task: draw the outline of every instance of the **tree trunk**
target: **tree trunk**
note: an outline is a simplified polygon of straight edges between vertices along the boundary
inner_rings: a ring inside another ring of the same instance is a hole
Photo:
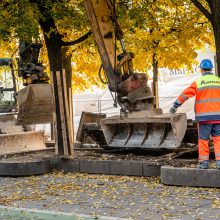
[[[153,86],[152,88],[153,92],[152,90],[154,97],[155,95],[156,99],[155,107],[159,107],[159,103],[158,88],[158,84],[157,86],[158,82],[158,60],[156,58],[156,54],[154,51],[153,54],[152,64],[153,70]]]
[[[215,38],[216,52],[217,69],[216,67],[217,72],[216,75],[218,75],[220,78],[220,28],[218,28],[218,29],[214,31]]]
[[[217,64],[217,68],[216,68],[218,76],[220,76],[220,10],[219,12],[220,5],[220,1],[218,0],[212,0],[212,5],[211,9],[213,18],[213,20],[212,24],[214,33],[216,49],[216,56]]]
[[[155,52],[153,52],[153,58],[152,62],[153,70],[153,80],[154,84],[156,82],[158,82],[158,61],[157,61]]]
[[[55,104],[56,118],[56,126],[57,136],[58,152],[59,156],[64,154],[63,141],[63,137],[61,123],[60,111],[59,104],[59,100],[57,82],[56,75],[56,71],[58,71],[62,72],[62,49],[61,42],[59,37],[52,33],[49,38],[44,33],[44,37],[47,49],[50,66],[50,69],[52,73],[53,81],[53,85],[55,100],[56,106]],[[43,30],[45,29],[44,25],[41,25],[41,26]],[[43,31],[45,33],[49,32]],[[62,78],[62,73],[61,76]]]

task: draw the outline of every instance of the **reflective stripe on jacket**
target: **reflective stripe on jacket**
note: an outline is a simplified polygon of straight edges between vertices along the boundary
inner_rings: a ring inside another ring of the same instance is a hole
[[[220,77],[216,76],[211,73],[205,73],[204,75],[197,80],[192,83],[189,87],[185,89],[182,93],[177,99],[175,103],[179,106],[183,104],[185,101],[191,97],[196,96],[195,103],[195,111],[196,121],[201,121],[220,120]]]

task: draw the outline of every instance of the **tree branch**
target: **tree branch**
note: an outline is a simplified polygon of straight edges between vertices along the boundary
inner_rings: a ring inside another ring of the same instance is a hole
[[[79,43],[82,42],[88,38],[92,33],[91,29],[90,31],[89,31],[85,34],[77,39],[69,42],[66,42],[62,41],[61,45],[64,46],[71,46]]]
[[[194,5],[200,10],[211,23],[213,23],[213,15],[198,1],[200,0],[191,0]]]

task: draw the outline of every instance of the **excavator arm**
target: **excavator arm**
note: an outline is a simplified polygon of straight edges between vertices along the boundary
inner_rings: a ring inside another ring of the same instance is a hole
[[[117,101],[121,108],[121,112],[120,115],[105,118],[100,120],[100,125],[104,135],[107,145],[111,147],[128,148],[164,148],[173,149],[179,147],[186,131],[187,125],[186,114],[176,114],[175,116],[168,114],[163,114],[161,109],[154,108],[154,98],[151,93],[151,89],[147,84],[148,79],[146,73],[136,73],[133,69],[132,59],[134,58],[134,54],[126,51],[126,50],[123,38],[123,33],[120,27],[112,0],[85,0],[85,5],[87,13],[92,29],[95,41],[97,45],[106,77],[107,77],[109,90],[116,93]],[[119,55],[116,49],[116,39],[120,42],[121,48],[121,52]],[[80,120],[80,126],[82,129],[84,124],[86,128],[86,120]]]
[[[131,52],[127,52],[124,41],[123,36],[123,32],[120,27],[119,22],[115,13],[114,6],[112,0],[86,0],[85,5],[87,13],[93,32],[94,37],[96,42],[101,59],[103,68],[105,73],[108,80],[108,86],[111,92],[116,92],[117,96],[117,102],[121,107],[122,112],[126,114],[127,112],[138,111],[146,109],[152,108],[154,103],[154,98],[151,94],[151,90],[147,85],[147,75],[143,73],[134,73],[132,61],[135,55]],[[121,52],[119,55],[116,49],[116,40],[120,42],[121,48]]]
[[[114,91],[119,80],[119,78],[115,72],[115,53],[116,55],[114,40],[114,33],[112,24],[110,20],[110,19],[112,15],[112,6],[111,1],[99,1],[101,0],[96,1],[86,0],[85,5],[87,13],[96,43],[98,47],[99,52],[102,62],[103,67],[107,77],[110,90]]]

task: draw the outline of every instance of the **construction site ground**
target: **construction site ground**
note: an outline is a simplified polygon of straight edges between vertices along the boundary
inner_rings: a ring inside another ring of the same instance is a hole
[[[220,219],[220,189],[213,188],[189,187],[177,187],[164,185],[160,183],[160,177],[142,177],[111,175],[103,175],[80,173],[66,173],[54,170],[53,172],[47,174],[29,177],[0,177],[0,219],[66,219],[116,219],[120,218],[125,219],[159,219],[196,219],[200,220],[204,219]],[[158,156],[158,162],[153,155],[152,157],[136,155],[131,153],[118,154],[120,153],[106,153],[78,150],[75,155],[83,160],[95,160],[93,159],[105,160],[112,159],[120,161],[130,161],[141,160],[150,161],[156,163],[165,163],[165,161],[178,161],[178,159],[171,160],[174,154],[170,153]],[[2,156],[1,161],[15,161],[25,162],[42,158],[53,158],[54,154],[53,149],[47,151],[29,154],[16,155],[6,158]],[[197,160],[193,159],[180,159],[176,165],[181,164],[186,161],[185,166],[195,166]]]
[[[17,176],[22,175],[30,175],[33,166],[33,174],[41,174],[45,172],[49,172],[54,168],[58,170],[61,170],[73,172],[89,173],[100,174],[121,175],[144,176],[160,176],[160,167],[164,165],[194,167],[196,166],[197,161],[194,157],[197,151],[196,147],[192,149],[179,152],[161,151],[147,151],[121,150],[115,149],[108,150],[97,148],[84,149],[80,148],[76,149],[73,157],[69,159],[57,157],[54,152],[54,148],[49,148],[44,150],[25,153],[13,154],[5,156],[3,155],[0,156],[0,175],[7,175],[10,169],[9,175]],[[41,172],[37,172],[39,165],[42,171]],[[42,166],[40,165],[42,160]]]

